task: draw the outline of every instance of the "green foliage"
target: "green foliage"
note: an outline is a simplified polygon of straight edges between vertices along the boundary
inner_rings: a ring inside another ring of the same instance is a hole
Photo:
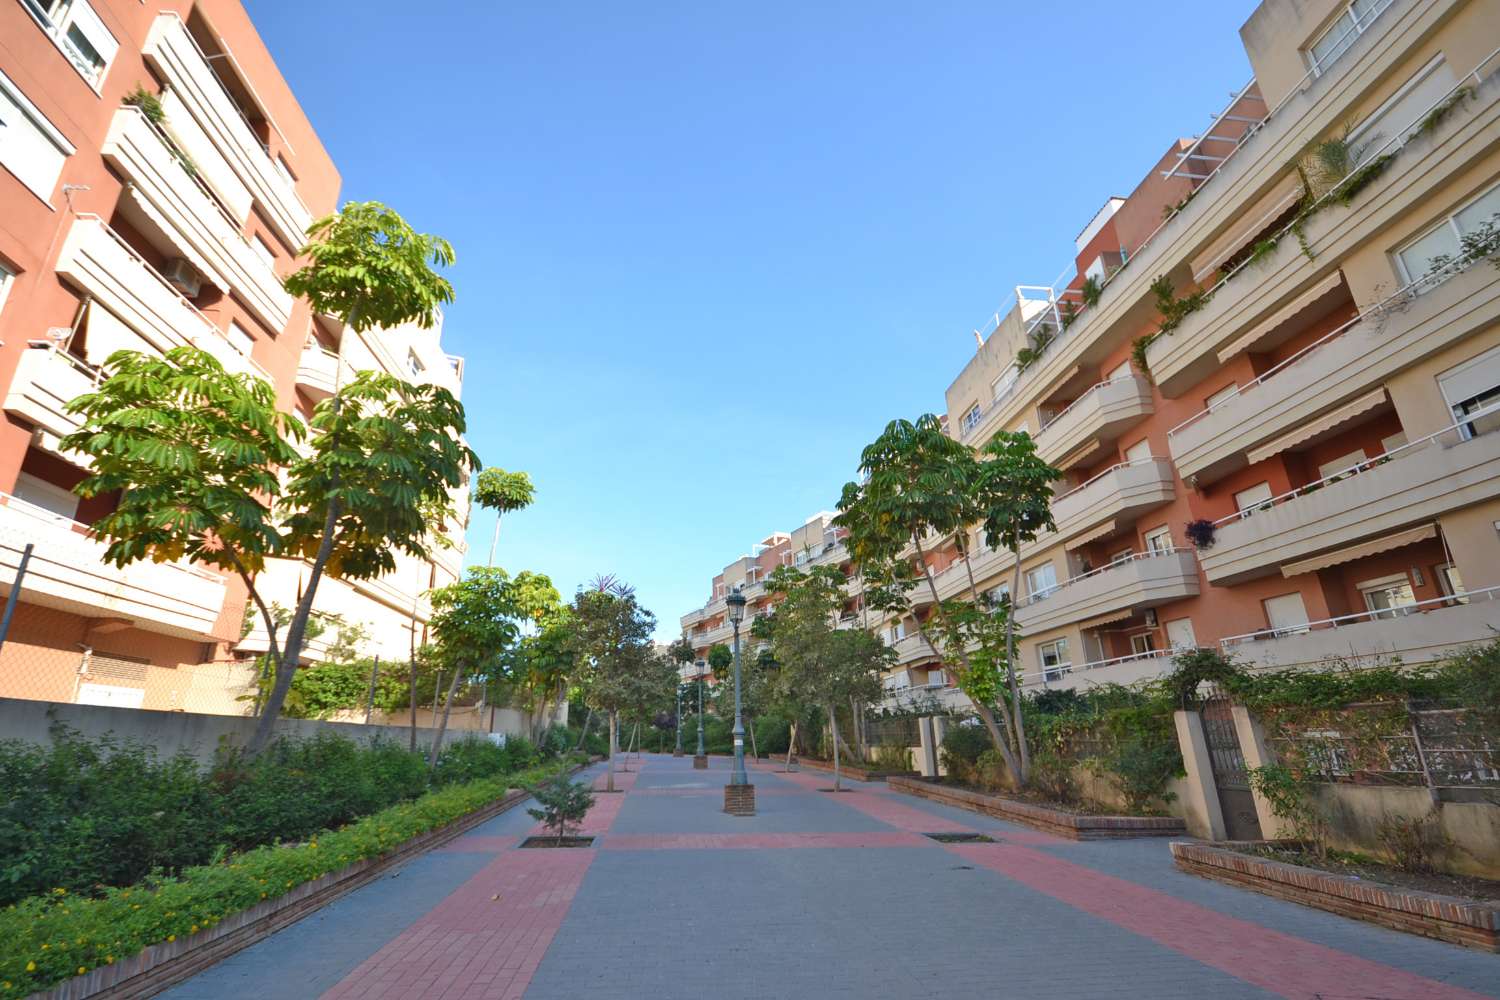
[[[221,857],[166,876],[153,874],[130,886],[101,888],[93,897],[81,897],[61,885],[0,910],[0,976],[19,997],[48,988],[72,976],[131,957],[148,945],[170,941],[213,926],[230,915],[360,860],[379,857],[408,840],[491,804],[514,785],[529,786],[575,763],[566,758],[527,773],[492,777],[433,790],[413,800],[393,805],[337,830],[320,832],[301,843],[263,846]]]
[[[789,747],[791,719],[779,714],[759,715],[753,719],[755,744],[762,754],[776,755],[786,753]],[[686,736],[684,736],[684,746],[687,746]]]
[[[510,472],[498,467],[490,467],[483,470],[476,479],[473,489],[473,500],[482,507],[502,513],[509,513],[523,509],[531,505],[535,498],[534,485],[526,472]]]
[[[1221,685],[1229,691],[1241,692],[1248,676],[1233,663],[1232,659],[1214,649],[1195,649],[1181,652],[1173,657],[1173,671],[1163,679],[1173,710],[1191,707],[1199,702],[1199,685],[1205,681]]]
[[[1213,291],[1204,289],[1196,290],[1183,297],[1178,297],[1170,277],[1164,274],[1157,277],[1149,287],[1161,318],[1156,336],[1171,334],[1187,316],[1203,308],[1211,299]]]
[[[1150,374],[1147,351],[1150,346],[1161,334],[1153,333],[1136,338],[1132,343],[1131,358],[1138,370],[1150,378]]]
[[[1427,135],[1431,133],[1456,110],[1473,97],[1475,92],[1473,86],[1466,85],[1458,88],[1430,111],[1421,121],[1415,130],[1415,135]]]
[[[1092,307],[1098,304],[1102,293],[1102,286],[1097,278],[1093,276],[1087,276],[1082,284],[1080,291],[1081,297],[1085,306]]]
[[[432,268],[450,266],[456,257],[450,244],[439,237],[418,233],[389,207],[373,201],[345,203],[341,212],[314,221],[307,230],[311,240],[297,255],[308,262],[282,282],[289,293],[310,302],[314,312],[336,316],[357,333],[376,328],[394,328],[411,322],[425,329],[437,323],[440,307],[453,301],[453,286]]]
[[[947,725],[941,747],[941,758],[945,769],[950,773],[960,772],[967,773],[978,761],[981,754],[992,747],[989,736],[980,725]]]
[[[1388,169],[1397,154],[1389,153],[1374,158],[1360,167],[1330,192],[1330,198],[1345,207],[1351,204],[1358,194],[1371,184]]]
[[[707,663],[716,676],[722,678],[725,670],[731,666],[733,661],[733,653],[728,645],[720,643],[713,646],[707,652]]]
[[[912,749],[892,744],[883,744],[876,747],[874,764],[877,770],[897,772],[907,772],[913,770]]]
[[[165,111],[158,97],[145,89],[143,84],[138,82],[133,89],[122,98],[122,103],[129,106],[138,108],[152,124],[160,126],[166,121]]]
[[[560,843],[570,830],[579,827],[594,801],[594,795],[588,784],[572,781],[560,774],[547,781],[537,785],[531,789],[532,796],[541,808],[528,808],[526,812],[553,832],[555,839]]]
[[[491,567],[470,566],[464,579],[433,591],[431,597],[433,611],[430,624],[437,658],[451,669],[469,670],[481,665],[495,662],[497,655],[514,642],[518,634],[518,622],[527,612],[516,603],[516,588],[505,570]]]
[[[1252,789],[1268,803],[1276,816],[1287,823],[1295,839],[1306,842],[1319,857],[1326,857],[1330,827],[1327,819],[1318,807],[1311,791],[1312,782],[1284,764],[1275,763],[1248,770]]]

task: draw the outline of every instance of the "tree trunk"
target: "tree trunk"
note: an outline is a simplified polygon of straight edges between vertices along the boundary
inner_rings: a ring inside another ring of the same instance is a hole
[[[759,759],[754,728],[754,723],[753,719],[748,719],[747,724],[752,746],[752,757],[757,760]]]
[[[492,537],[492,542],[489,554],[488,566],[493,567],[494,561],[500,530],[502,513],[497,511],[496,523]]]
[[[590,707],[586,716],[585,723],[581,731],[579,743],[575,749],[582,750],[585,744],[587,735],[594,715],[594,709]]]
[[[609,752],[607,768],[607,792],[616,792],[615,785],[615,759],[618,749],[618,720],[616,711],[612,710],[609,713]]]
[[[414,654],[410,660],[409,679],[410,734],[410,751],[415,753],[416,747],[417,713],[416,690],[416,665]]]
[[[836,793],[841,790],[841,777],[839,759],[839,749],[840,739],[836,719],[836,715],[832,703],[828,703],[827,709],[830,723],[833,747],[833,764],[834,782],[833,789]]]
[[[790,767],[796,744],[798,725],[795,719],[791,723],[789,729],[789,734],[788,749],[786,759],[786,771],[790,773]]]
[[[1008,611],[1006,627],[1007,678],[1011,697],[1011,731],[1018,748],[1019,768],[1015,775],[1018,785],[1024,787],[1029,781],[1030,761],[1021,708],[1021,695],[1016,672],[1015,635],[1015,621],[1013,612],[1016,606],[1020,580],[1020,562],[1018,545],[1012,545],[1012,553],[1015,560],[1010,607]]]
[[[1002,733],[993,709],[987,705],[975,700],[976,712],[984,723],[993,743],[1000,753],[1013,777],[1017,775],[1018,761],[1010,746],[1006,733]],[[1008,732],[1009,726],[1007,721],[1006,729]]]
[[[449,721],[454,696],[464,673],[464,669],[460,667],[455,670],[446,696],[440,722],[429,755],[429,771],[435,771],[437,760]]]

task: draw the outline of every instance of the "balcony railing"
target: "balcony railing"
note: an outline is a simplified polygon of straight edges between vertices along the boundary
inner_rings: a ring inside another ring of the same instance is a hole
[[[1373,610],[1311,621],[1300,625],[1263,629],[1219,639],[1221,647],[1227,650],[1249,643],[1281,638],[1379,620],[1395,620],[1415,614],[1424,614],[1439,609],[1500,599],[1500,586],[1463,591],[1394,608]],[[1496,616],[1500,618],[1500,608],[1496,608]]]

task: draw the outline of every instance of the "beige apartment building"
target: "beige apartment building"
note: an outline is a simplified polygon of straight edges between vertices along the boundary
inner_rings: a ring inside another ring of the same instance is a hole
[[[404,329],[355,334],[290,297],[279,281],[292,271],[309,222],[336,209],[340,175],[242,7],[236,0],[0,0],[0,352],[0,593],[8,593],[27,544],[33,547],[12,628],[0,656],[0,696],[226,714],[247,713],[252,658],[266,647],[263,631],[242,635],[247,594],[239,581],[198,565],[145,563],[119,570],[104,564],[87,524],[109,510],[110,498],[82,501],[70,491],[87,470],[57,442],[76,426],[63,407],[97,383],[104,358],[119,348],[158,352],[189,343],[212,353],[231,370],[253,373],[274,383],[280,405],[305,416],[352,371],[374,368],[459,389],[463,362],[442,352],[439,331]],[[426,623],[425,591],[459,575],[463,523],[446,526],[458,547],[370,583],[323,582],[317,609],[368,631],[364,652],[403,657]],[[306,570],[299,562],[282,562],[263,576],[274,601],[294,605]],[[467,518],[467,495],[455,496],[460,519]]]
[[[1128,682],[1162,672],[1176,647],[1221,647],[1251,667],[1315,666],[1336,659],[1360,663],[1395,657],[1414,663],[1495,635],[1500,619],[1500,375],[1500,91],[1500,3],[1488,0],[1264,0],[1240,31],[1254,74],[1199,137],[1174,141],[1129,195],[1109,198],[1076,238],[1072,278],[1056,287],[1019,286],[945,396],[949,433],[978,449],[998,430],[1028,430],[1043,457],[1065,472],[1052,504],[1057,528],[1022,550],[1017,608],[1023,677],[1030,687]],[[1015,566],[1009,554],[978,546],[967,569],[950,549],[935,558],[940,598],[966,591],[970,569],[983,590],[1008,592]],[[877,621],[901,659],[892,687],[943,690],[940,658],[914,635],[914,622]]]

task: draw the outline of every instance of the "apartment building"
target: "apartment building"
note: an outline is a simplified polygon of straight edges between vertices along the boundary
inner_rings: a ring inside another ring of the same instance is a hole
[[[1289,667],[1395,658],[1415,663],[1494,636],[1500,616],[1500,372],[1500,252],[1489,238],[1500,226],[1500,8],[1493,0],[1263,0],[1240,31],[1254,73],[1199,137],[1175,140],[1128,195],[1108,197],[1075,238],[1071,277],[1057,286],[1019,285],[945,395],[948,433],[978,449],[999,430],[1030,432],[1042,456],[1065,473],[1052,502],[1056,528],[1022,549],[1016,608],[1023,680],[1028,687],[1126,683],[1166,671],[1175,648],[1222,647],[1250,667]],[[898,667],[885,679],[892,704],[921,696],[960,706],[940,656],[919,637],[914,620],[866,618],[897,649]],[[975,539],[968,567],[951,546],[928,554],[941,600],[978,588],[997,596],[1010,593],[1016,562]],[[725,571],[708,606],[683,619],[695,642],[713,628]],[[917,616],[931,614],[926,589],[917,590]]]
[[[76,426],[63,407],[96,384],[103,359],[120,348],[159,352],[187,343],[209,351],[233,370],[255,374],[274,383],[281,406],[305,415],[352,370],[376,368],[459,388],[463,363],[442,353],[437,331],[397,330],[354,335],[282,289],[310,220],[335,210],[339,173],[243,9],[235,0],[170,0],[145,7],[133,0],[0,0],[0,342],[5,419],[0,425],[0,589],[8,593],[26,545],[33,546],[11,632],[0,656],[0,696],[238,714],[253,674],[249,658],[264,649],[264,635],[243,634],[246,594],[238,580],[197,565],[145,563],[119,570],[104,564],[86,524],[109,510],[110,498],[82,501],[69,491],[86,472],[57,442]],[[461,548],[369,584],[323,583],[317,609],[367,627],[367,651],[403,656],[427,615],[421,592],[457,576]],[[266,571],[267,588],[284,607],[296,603],[303,566],[286,561]],[[462,523],[448,532],[461,546]]]

